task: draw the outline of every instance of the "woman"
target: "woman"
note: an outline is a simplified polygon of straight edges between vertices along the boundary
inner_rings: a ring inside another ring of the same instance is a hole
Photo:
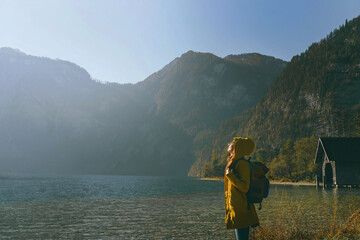
[[[229,143],[228,151],[230,155],[228,158],[228,163],[225,170],[224,186],[225,194],[225,207],[226,205],[225,219],[226,225],[228,229],[235,229],[236,239],[238,240],[249,239],[249,234],[250,226],[254,227],[260,224],[253,204],[247,202],[246,192],[248,191],[250,183],[250,165],[248,161],[246,161],[246,157],[252,153],[255,147],[254,141],[248,138],[235,137],[231,143]]]

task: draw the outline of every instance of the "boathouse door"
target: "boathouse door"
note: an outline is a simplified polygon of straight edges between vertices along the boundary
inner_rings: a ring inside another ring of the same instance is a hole
[[[332,186],[334,184],[333,177],[333,170],[332,165],[329,161],[328,164],[327,162],[325,166],[324,177],[324,185],[327,186]]]

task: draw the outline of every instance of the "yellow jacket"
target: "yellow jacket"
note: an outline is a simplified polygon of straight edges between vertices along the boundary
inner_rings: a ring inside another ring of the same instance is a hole
[[[232,229],[245,228],[251,226],[255,227],[255,226],[259,225],[259,220],[253,203],[249,203],[249,209],[246,194],[249,188],[250,182],[250,164],[246,161],[241,159],[236,162],[236,166],[231,167],[231,170],[225,176],[224,180],[225,202],[225,222],[228,229]],[[240,150],[244,152],[243,148],[245,144],[241,144],[241,148],[237,143],[235,146],[235,150],[240,155],[244,156],[244,154],[240,154]],[[253,147],[252,147],[251,151],[245,152],[248,154],[252,153]],[[241,139],[238,143],[243,142],[243,139]],[[245,138],[244,141],[248,141]]]

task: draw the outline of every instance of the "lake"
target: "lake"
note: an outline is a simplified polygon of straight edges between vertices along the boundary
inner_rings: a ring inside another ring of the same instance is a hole
[[[224,216],[223,181],[202,180],[197,178],[177,177],[110,176],[33,176],[7,175],[0,177],[0,239],[7,239],[159,239],[234,239],[234,231],[225,229]],[[313,227],[318,229],[319,224],[330,224],[335,214],[337,220],[346,218],[356,209],[360,209],[360,189],[317,189],[311,186],[294,186],[272,185],[269,196],[263,203],[263,210],[258,211],[262,224],[272,224],[278,215],[303,223],[305,227]]]

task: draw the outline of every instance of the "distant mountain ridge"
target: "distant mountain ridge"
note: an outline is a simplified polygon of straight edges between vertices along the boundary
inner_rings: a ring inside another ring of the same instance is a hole
[[[6,171],[95,174],[175,175],[186,175],[193,164],[197,153],[206,143],[223,121],[255,105],[264,96],[271,84],[281,72],[286,62],[272,62],[272,57],[257,55],[260,59],[268,59],[273,68],[271,73],[262,70],[264,65],[241,64],[206,53],[197,53],[190,51],[175,59],[161,70],[153,74],[138,84],[105,84],[97,82],[81,67],[66,61],[31,56],[10,48],[0,48],[0,148],[1,154],[0,167]],[[199,171],[198,167],[193,167],[194,171]]]
[[[260,53],[245,53],[247,54],[233,55],[229,55],[224,58],[224,59],[235,62],[239,64],[241,64],[253,66],[261,66],[275,64],[282,64],[285,68],[286,64],[283,60],[275,58],[276,57],[271,57],[259,54]]]
[[[137,90],[133,85],[103,84],[94,81],[86,71],[74,64],[64,61],[30,56],[23,53],[8,48],[0,50],[0,144],[1,156],[0,165],[3,171],[73,173],[120,174],[160,175],[185,174],[192,162],[190,145],[186,142],[187,137],[173,126],[148,112],[141,98],[142,92]],[[175,144],[180,151],[177,155],[170,153]],[[162,151],[153,151],[164,147],[169,149]],[[185,142],[182,146],[176,142],[181,140]],[[151,132],[157,132],[156,137],[152,136]]]

